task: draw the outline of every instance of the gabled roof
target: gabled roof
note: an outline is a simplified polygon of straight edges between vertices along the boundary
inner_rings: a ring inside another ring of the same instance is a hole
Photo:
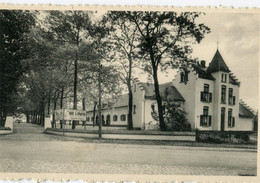
[[[162,100],[168,100],[181,101],[185,101],[184,99],[177,89],[176,89],[172,83],[173,82],[170,82],[162,84],[159,87],[161,98],[162,96]],[[145,91],[145,97],[149,99],[156,99],[155,93],[154,84],[148,83],[141,83]]]
[[[230,75],[229,76],[229,83],[236,85],[238,85],[239,87],[240,84],[238,80],[234,79],[234,77]]]
[[[195,64],[193,64],[193,67],[195,71],[198,75],[199,79],[200,78],[211,80],[215,80],[215,79],[208,71],[204,70],[199,66]]]
[[[211,62],[210,63],[208,68],[207,69],[208,72],[211,73],[219,71],[230,72],[230,71],[224,60],[221,55],[219,51],[218,52],[218,48]]]
[[[113,106],[114,107],[121,107],[128,106],[128,100],[129,96],[128,98],[129,95],[127,94],[123,94],[125,95],[121,95],[118,100]]]
[[[252,110],[247,106],[246,105],[244,102],[240,102],[239,105],[239,117],[249,118],[253,118],[254,116],[254,114]]]

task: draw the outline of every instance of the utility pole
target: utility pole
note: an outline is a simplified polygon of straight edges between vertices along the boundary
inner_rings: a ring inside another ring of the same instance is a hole
[[[99,69],[98,82],[99,98],[99,109],[98,113],[99,112],[98,116],[100,117],[98,117],[99,123],[99,139],[102,139],[102,123],[101,108],[101,70],[102,66],[101,64],[101,60],[99,60]]]

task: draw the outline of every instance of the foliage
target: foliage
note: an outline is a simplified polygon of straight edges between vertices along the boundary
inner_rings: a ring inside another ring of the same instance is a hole
[[[0,105],[0,126],[2,125],[5,117],[8,112],[13,112],[17,109],[17,105],[13,98],[17,93],[17,87],[19,83],[19,79],[26,70],[26,67],[20,62],[24,59],[28,57],[28,48],[26,32],[27,34],[30,30],[30,29],[35,23],[35,19],[34,14],[28,11],[8,10],[1,10],[0,13],[0,59],[0,94],[1,98]]]
[[[192,51],[190,44],[195,43],[199,43],[203,39],[205,34],[209,32],[209,28],[203,24],[197,24],[195,20],[198,18],[201,13],[189,12],[175,13],[177,12],[162,12],[150,11],[148,12],[136,11],[134,12],[122,12],[122,16],[135,24],[139,34],[138,40],[139,40],[138,46],[140,50],[139,54],[143,56],[142,62],[144,70],[153,76],[156,97],[158,109],[160,129],[165,131],[166,127],[164,120],[162,110],[162,101],[159,90],[159,83],[157,73],[159,68],[164,70],[171,66],[172,68],[185,67],[191,62],[190,55]]]
[[[175,102],[171,101],[167,101],[165,105],[165,111],[163,116],[166,124],[166,130],[173,131],[191,131],[191,127],[186,117],[186,113],[181,109],[179,104]],[[153,112],[152,113],[152,117],[157,121],[159,121],[158,113],[159,112],[155,111]]]

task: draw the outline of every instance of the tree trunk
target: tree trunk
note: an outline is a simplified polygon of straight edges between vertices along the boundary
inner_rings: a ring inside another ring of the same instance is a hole
[[[93,128],[95,126],[95,122],[96,108],[97,103],[98,102],[94,101],[94,105],[93,114]]]
[[[4,124],[3,115],[1,101],[0,103],[0,126],[4,126]]]
[[[60,104],[60,109],[64,108],[63,107],[63,98],[64,92],[64,88],[63,85],[61,91]]]
[[[29,117],[30,117],[28,112],[26,112],[26,123],[29,123]]]
[[[48,96],[48,101],[47,114],[50,115],[50,109],[51,97],[50,92]]]
[[[132,60],[130,56],[128,57],[129,63],[129,72],[127,80],[128,94],[129,95],[128,100],[128,114],[127,118],[128,116],[127,129],[129,130],[133,129],[133,123],[132,114],[133,98],[132,90],[131,86],[131,82],[132,68]]]
[[[74,63],[75,67],[74,72],[74,98],[73,109],[76,110],[77,110],[77,78],[78,80],[77,76],[78,72],[77,74],[78,70],[78,54],[76,50],[76,57]],[[76,122],[74,119],[72,122],[72,129],[75,129],[76,123]]]
[[[164,121],[163,114],[162,101],[159,90],[159,85],[157,73],[158,68],[157,64],[158,63],[160,62],[158,60],[157,63],[156,63],[153,52],[152,47],[150,49],[150,57],[152,65],[153,73],[154,85],[156,98],[158,107],[159,119],[159,125],[161,130],[164,131],[166,130],[166,126]]]
[[[83,97],[82,100],[82,109],[85,110],[85,97]]]
[[[56,128],[56,124],[55,115],[55,111],[57,107],[57,100],[55,97],[54,102],[54,108],[52,116],[53,116],[52,121],[52,128]]]

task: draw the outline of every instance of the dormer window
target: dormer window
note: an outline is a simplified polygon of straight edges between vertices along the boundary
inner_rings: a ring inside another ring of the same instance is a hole
[[[180,80],[181,84],[183,82],[186,84],[188,80],[188,76],[189,72],[188,70],[185,70],[181,72],[180,75]]]

